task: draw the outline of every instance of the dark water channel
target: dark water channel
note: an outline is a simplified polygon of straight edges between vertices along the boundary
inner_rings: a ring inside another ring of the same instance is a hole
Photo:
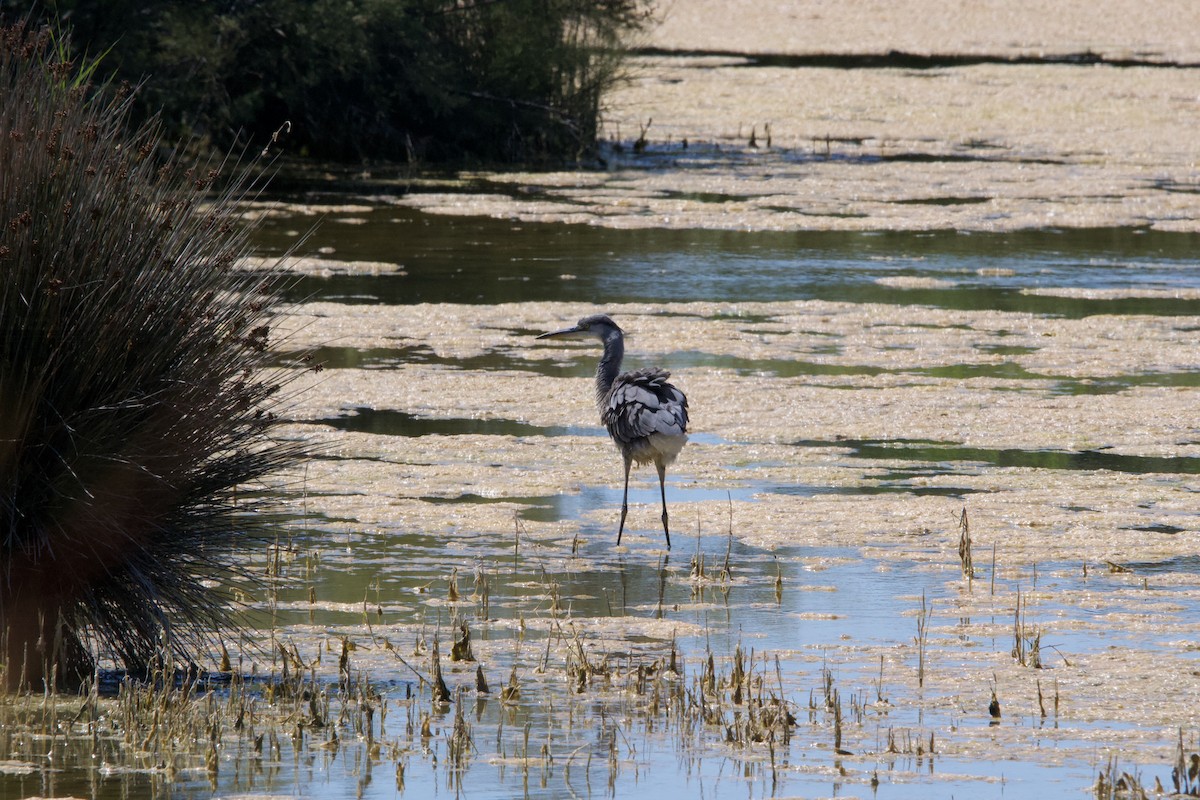
[[[301,251],[324,250],[328,258],[401,264],[408,275],[303,279],[293,290],[293,298],[317,297],[349,303],[451,303],[484,304],[535,301],[606,303],[641,302],[827,300],[933,306],[958,309],[994,309],[1078,317],[1097,313],[1196,314],[1197,302],[1173,299],[1085,300],[1022,294],[1020,290],[1045,286],[1119,289],[1133,287],[1164,289],[1195,288],[1200,278],[1194,259],[1200,248],[1200,236],[1147,230],[1050,230],[997,234],[928,233],[746,232],[691,230],[612,230],[587,226],[434,216],[398,207],[378,206],[373,212],[347,215],[363,224],[339,224],[339,214],[324,217]],[[281,253],[318,219],[270,220],[259,238],[265,253]],[[935,289],[900,289],[878,284],[878,279],[899,277],[945,279],[954,285]]]

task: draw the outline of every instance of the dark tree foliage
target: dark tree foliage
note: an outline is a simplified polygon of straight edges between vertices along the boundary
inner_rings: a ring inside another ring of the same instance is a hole
[[[602,95],[619,77],[621,39],[648,19],[644,0],[156,0],[43,0],[43,16],[71,30],[73,40],[121,79],[144,84],[134,112],[143,117],[159,111],[175,133],[206,136],[215,145],[228,148],[241,136],[260,143],[287,121],[292,123],[289,146],[314,157],[347,160],[366,158],[433,161],[470,159],[516,161],[585,157],[595,144]],[[17,0],[0,0],[11,14],[29,6]]]

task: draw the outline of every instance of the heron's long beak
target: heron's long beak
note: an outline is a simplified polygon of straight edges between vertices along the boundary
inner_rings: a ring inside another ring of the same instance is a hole
[[[577,325],[570,328],[560,330],[541,334],[536,337],[538,339],[544,339],[558,337],[587,335],[585,331],[582,331]]]

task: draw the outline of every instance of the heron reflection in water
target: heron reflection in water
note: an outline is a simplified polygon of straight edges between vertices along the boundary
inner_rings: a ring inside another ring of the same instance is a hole
[[[665,493],[666,467],[674,461],[687,440],[688,404],[684,393],[667,381],[671,373],[660,368],[647,368],[622,373],[620,369],[624,351],[623,331],[609,316],[598,314],[582,318],[574,327],[539,335],[538,339],[554,338],[597,339],[605,346],[596,371],[595,396],[602,421],[624,460],[624,491],[617,543],[620,544],[628,509],[629,474],[633,463],[653,463],[657,470],[662,500],[662,521],[668,550],[670,546],[668,515]]]

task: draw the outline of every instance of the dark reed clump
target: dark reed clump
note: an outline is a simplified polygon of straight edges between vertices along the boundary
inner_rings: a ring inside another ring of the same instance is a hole
[[[238,262],[248,249],[246,228],[236,219],[235,202],[255,188],[245,170],[218,191],[221,164],[191,165],[183,151],[163,149],[154,123],[128,129],[129,92],[87,86],[94,65],[72,65],[62,39],[19,23],[0,29],[0,406],[0,623],[3,687],[52,677],[66,684],[91,671],[98,653],[135,670],[145,668],[163,648],[185,658],[211,642],[229,624],[227,597],[211,588],[213,576],[229,575],[231,549],[248,534],[249,508],[237,489],[293,462],[302,448],[269,438],[279,386],[264,371],[275,273],[239,271]]]

